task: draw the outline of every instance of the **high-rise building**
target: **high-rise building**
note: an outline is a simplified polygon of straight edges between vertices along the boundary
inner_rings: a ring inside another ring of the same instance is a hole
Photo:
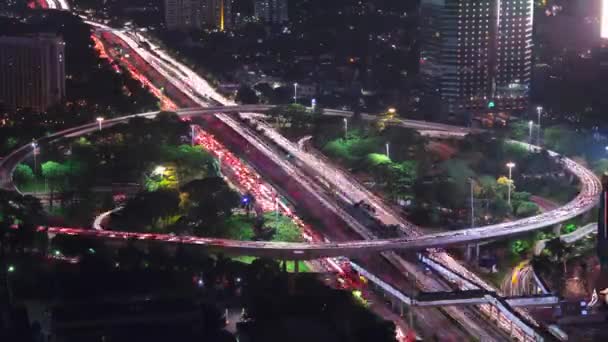
[[[222,30],[232,27],[232,20],[231,16],[232,10],[232,0],[165,0],[165,19],[166,25],[169,30],[196,30],[206,28],[212,28]]]
[[[232,27],[232,0],[202,0],[203,25],[210,28],[214,28],[223,31]]]
[[[255,0],[254,5],[254,11],[255,15],[260,21],[272,23],[282,23],[288,21],[288,9],[287,0]]]
[[[424,81],[426,94],[442,104],[442,111],[457,112],[492,110],[516,110],[523,109],[528,105],[531,76],[532,58],[533,0],[422,0],[421,12],[422,22],[421,74]]]
[[[201,0],[165,0],[164,5],[165,21],[167,29],[172,30],[184,30],[184,31],[202,28],[202,7]]]
[[[6,109],[13,110],[20,108],[30,108],[39,112],[44,112],[48,107],[60,102],[65,97],[65,44],[62,39],[54,35],[43,34],[35,36],[15,37],[0,36],[0,100]]]

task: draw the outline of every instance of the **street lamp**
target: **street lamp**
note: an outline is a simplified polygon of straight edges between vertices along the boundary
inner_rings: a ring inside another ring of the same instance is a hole
[[[195,144],[194,139],[195,141],[195,129],[194,125],[191,125],[191,145],[194,146]]]
[[[474,180],[473,178],[469,178],[470,184],[470,195],[471,215],[471,228],[474,228],[474,217],[475,219],[474,212]]]
[[[98,123],[99,127],[99,131],[103,130],[102,129],[102,124],[104,120],[104,118],[102,117],[97,117],[96,120]]]
[[[396,113],[396,109],[393,107],[392,107],[388,109],[388,113],[393,114],[394,114]]]
[[[347,139],[348,127],[348,122],[347,118],[343,118],[344,126],[344,139]]]
[[[541,128],[541,116],[543,109],[543,107],[541,106],[537,106],[537,119],[538,123],[537,140],[538,146],[541,146],[540,136]]]
[[[163,176],[166,170],[166,167],[162,166],[158,166],[154,169],[153,174],[154,175],[158,175]]]
[[[38,146],[36,142],[34,140],[31,144],[32,150],[33,148],[34,166],[34,173],[38,172],[37,171],[37,152]]]
[[[390,144],[388,141],[385,145],[386,151],[386,155],[390,160]]]
[[[513,162],[510,162],[506,164],[506,165],[509,170],[509,174],[508,191],[508,204],[511,205],[511,196],[512,178],[512,170],[515,165]]]
[[[297,103],[297,90],[298,84],[297,82],[293,84],[294,88],[294,103]]]
[[[534,124],[532,120],[530,120],[529,123],[529,140],[528,138],[529,149],[531,150],[532,141],[532,137],[533,127]]]

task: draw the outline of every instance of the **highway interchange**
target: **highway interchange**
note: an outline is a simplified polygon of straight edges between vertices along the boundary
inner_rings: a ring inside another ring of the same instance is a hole
[[[145,240],[192,244],[239,254],[267,256],[283,259],[307,259],[332,256],[359,255],[379,251],[391,251],[382,253],[388,261],[399,269],[413,274],[420,273],[391,249],[413,249],[420,250],[457,244],[465,244],[487,239],[493,239],[523,233],[555,224],[584,213],[595,206],[601,187],[598,179],[593,173],[570,159],[562,158],[565,168],[580,179],[581,190],[577,197],[561,208],[532,217],[521,220],[494,225],[436,234],[424,235],[422,231],[397,215],[383,201],[372,194],[350,176],[318,157],[304,152],[268,127],[264,131],[264,138],[284,147],[295,157],[305,171],[299,170],[272,151],[272,147],[253,134],[227,113],[249,113],[267,110],[269,106],[237,106],[217,93],[208,83],[182,64],[174,60],[148,40],[148,48],[144,48],[137,42],[146,39],[131,30],[117,30],[92,21],[87,21],[101,34],[106,33],[130,47],[132,53],[153,67],[147,70],[163,77],[201,108],[182,109],[177,111],[180,116],[189,117],[212,114],[225,124],[236,130],[250,143],[263,152],[297,181],[309,180],[313,177],[319,177],[339,190],[341,198],[351,204],[363,198],[377,209],[379,219],[386,224],[398,224],[408,236],[398,239],[377,239],[372,232],[356,222],[347,222],[365,240],[328,243],[308,243],[294,244],[275,242],[247,242],[206,238],[134,233],[70,228],[48,228],[49,233],[92,236],[107,238]],[[435,249],[429,251],[429,257],[463,277],[479,288],[495,290],[441,250]],[[0,162],[0,185],[4,188],[15,189],[11,179],[12,169],[32,152],[31,146],[24,146]],[[421,121],[399,120],[396,124],[417,129],[442,132],[449,135],[462,135],[468,133],[470,129]],[[39,140],[41,144],[57,139],[85,134],[97,129],[97,122],[65,131]],[[326,203],[340,216],[348,220],[340,208],[327,202],[327,196],[315,184],[302,184],[319,200]],[[420,286],[425,290],[438,291],[445,287],[424,274],[417,274]],[[49,8],[67,8],[64,0],[49,1]],[[107,126],[126,121],[133,116],[108,120],[103,124]],[[348,112],[327,109],[326,114],[348,116]],[[169,110],[175,105],[169,98],[162,102]],[[156,113],[145,113],[140,116],[153,117]],[[209,108],[210,103],[223,104]],[[149,82],[150,89],[154,89],[154,82]],[[311,170],[316,170],[316,174],[310,175]],[[138,72],[135,66],[131,72]],[[459,316],[456,311],[451,316]],[[161,89],[160,96],[165,96]]]

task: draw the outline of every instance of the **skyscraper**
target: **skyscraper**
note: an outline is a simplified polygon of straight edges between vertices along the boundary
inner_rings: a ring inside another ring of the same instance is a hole
[[[260,21],[272,23],[282,23],[288,21],[288,9],[287,0],[255,0],[254,5],[254,11],[255,15]]]
[[[203,16],[203,25],[207,27],[219,29],[221,31],[232,28],[232,0],[202,0]]]
[[[524,109],[528,104],[531,77],[532,55],[533,0],[422,0],[421,12],[422,22],[421,74],[424,81],[426,94],[442,103],[442,111],[457,112],[491,110],[513,110]]]
[[[0,37],[0,100],[8,110],[14,110],[20,108],[30,108],[39,112],[45,111],[49,106],[59,103],[65,95],[65,54],[64,50],[65,44],[61,38],[53,35],[41,34],[41,35],[21,37]]]
[[[222,30],[230,28],[232,25],[231,11],[232,13],[232,0],[165,0],[165,19],[166,25],[169,30],[196,30],[204,28],[212,28]]]
[[[202,9],[201,0],[165,0],[164,4],[165,22],[168,30],[183,30],[183,31],[198,29],[202,29]]]

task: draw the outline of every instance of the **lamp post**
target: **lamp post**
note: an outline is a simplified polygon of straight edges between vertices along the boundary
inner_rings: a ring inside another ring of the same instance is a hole
[[[34,173],[36,173],[37,169],[37,150],[38,146],[36,142],[35,141],[31,143],[31,145],[33,150],[34,164]]]
[[[537,121],[538,127],[537,136],[537,140],[538,146],[541,146],[541,139],[540,135],[541,129],[541,116],[543,109],[543,107],[541,106],[537,106]]]
[[[298,84],[297,82],[293,84],[294,88],[294,104],[297,103],[297,90]]]
[[[347,118],[343,118],[344,128],[344,137],[345,141],[347,139],[348,129],[348,122]]]
[[[515,165],[513,162],[510,162],[506,164],[506,165],[509,170],[509,174],[508,191],[508,204],[511,205],[511,196],[512,178],[512,170]]]
[[[102,129],[102,124],[104,120],[104,118],[102,117],[97,117],[96,121],[98,122],[99,131],[103,130]]]
[[[469,178],[470,184],[470,195],[471,215],[471,228],[474,228],[475,221],[473,220],[475,219],[474,212],[474,182],[473,178]]]
[[[388,141],[385,145],[387,159],[388,157],[390,160],[390,144]]]
[[[529,150],[533,149],[532,148],[532,138],[533,126],[534,124],[532,120],[530,120],[529,123],[529,140],[528,138]]]

